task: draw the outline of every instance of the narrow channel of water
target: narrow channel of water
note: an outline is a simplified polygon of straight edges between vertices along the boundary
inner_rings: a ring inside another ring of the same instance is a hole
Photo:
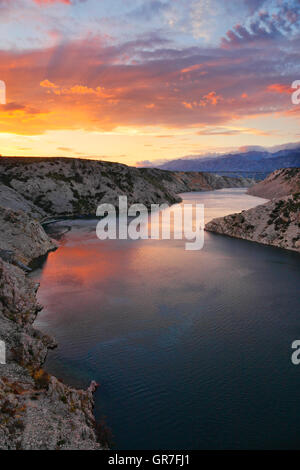
[[[293,366],[290,359],[292,341],[300,338],[300,256],[295,253],[207,233],[202,251],[186,251],[182,240],[106,241],[101,243],[95,236],[95,220],[67,221],[71,229],[62,239],[60,248],[49,255],[43,267],[31,275],[42,283],[37,296],[44,307],[34,326],[56,337],[59,347],[48,355],[46,369],[71,384],[82,387],[94,378],[101,385],[96,394],[96,416],[104,415],[113,432],[116,449],[243,449],[300,448],[300,410],[298,392],[300,384],[300,367]],[[251,207],[265,201],[246,195],[242,189],[184,194],[184,201],[205,203],[205,220]]]

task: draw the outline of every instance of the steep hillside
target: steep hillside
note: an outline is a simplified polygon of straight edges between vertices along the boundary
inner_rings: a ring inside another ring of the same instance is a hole
[[[300,252],[300,193],[298,193],[279,199],[275,199],[269,202],[240,213],[234,214],[224,217],[214,219],[205,226],[205,230],[228,236],[247,240]]]
[[[284,169],[277,170],[270,174],[264,181],[260,182],[249,188],[248,193],[252,195],[269,199],[276,198],[289,195],[290,194],[300,192],[300,168],[282,168]]]
[[[172,172],[154,169],[139,169],[115,163],[79,159],[55,158],[42,159],[2,158],[0,162],[0,197],[2,192],[6,199],[5,205],[7,206],[7,199],[12,198],[14,207],[21,208],[23,203],[24,210],[34,211],[42,217],[53,216],[61,216],[94,215],[99,204],[104,202],[118,204],[118,196],[127,195],[129,204],[136,202],[145,204],[148,208],[152,203],[159,203],[166,202],[171,204],[181,200],[177,195],[181,192],[198,190],[209,190],[227,187],[249,187],[253,181],[245,178],[232,178],[200,173],[190,173]]]
[[[35,258],[45,254],[56,247],[37,220],[30,215],[32,205],[26,206],[27,212],[0,207],[0,340],[5,342],[6,350],[6,364],[0,366],[0,450],[19,449],[23,450],[32,449],[101,449],[102,447],[97,441],[96,423],[93,414],[93,387],[85,391],[72,389],[45,372],[42,368],[49,348],[55,347],[55,340],[32,327],[36,316],[42,307],[38,304],[36,296],[38,285],[25,275],[27,268],[24,263],[28,264]],[[13,190],[0,193],[6,195],[4,202],[8,205],[23,205],[22,198],[18,198]],[[10,204],[8,196],[12,197]]]
[[[205,226],[205,230],[234,237],[248,240],[296,251],[300,251],[300,168],[288,168],[275,171],[271,174],[263,181],[251,187],[247,192],[252,195],[272,200],[271,201],[246,211],[220,218],[214,219]]]

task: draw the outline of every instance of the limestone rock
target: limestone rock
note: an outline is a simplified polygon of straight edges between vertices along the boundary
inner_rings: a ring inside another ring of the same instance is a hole
[[[86,391],[76,390],[61,383],[55,377],[51,376],[41,369],[48,349],[54,347],[55,343],[53,339],[33,328],[32,324],[40,308],[36,300],[37,285],[25,275],[21,269],[0,259],[0,339],[5,342],[7,352],[6,365],[0,365],[0,449],[101,449],[102,447],[97,441],[95,420],[93,414],[93,387]]]
[[[13,252],[16,259],[23,263],[28,264],[32,260],[43,255],[56,248],[56,244],[50,239],[39,222],[23,211],[17,211],[5,208],[0,205],[0,249],[5,251],[9,250]]]
[[[46,213],[41,209],[36,206],[30,201],[14,190],[6,185],[7,184],[0,183],[0,205],[5,208],[14,210],[15,211],[22,211],[30,214],[33,218],[40,219],[45,217]]]
[[[295,194],[278,199],[274,199],[269,202],[240,213],[229,215],[228,216],[214,219],[205,225],[205,230],[246,240],[258,242],[264,244],[296,251],[300,252],[300,193]]]
[[[111,163],[100,161],[67,158],[29,159],[2,158],[0,162],[0,169],[5,176],[0,177],[0,181],[35,206],[36,210],[47,217],[64,216],[95,215],[97,207],[100,203],[110,203],[117,205],[119,195],[126,195],[129,203],[143,203],[148,207],[153,203],[167,203],[171,204],[181,201],[177,194],[181,192],[218,189],[226,187],[249,187],[254,182],[243,178],[232,178],[196,172],[173,172],[150,168],[140,169],[116,163]]]
[[[277,198],[289,195],[295,193],[300,192],[300,168],[282,168],[284,169],[277,170],[271,173],[265,180],[258,183],[253,186],[248,190],[248,194],[269,199]]]

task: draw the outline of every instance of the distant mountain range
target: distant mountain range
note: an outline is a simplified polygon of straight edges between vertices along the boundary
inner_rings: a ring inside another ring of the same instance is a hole
[[[253,150],[242,152],[232,153],[216,156],[174,159],[158,166],[157,168],[174,171],[193,171],[216,172],[222,174],[239,174],[242,176],[259,176],[263,178],[268,174],[276,169],[294,167],[300,167],[300,145],[296,148],[287,148],[273,152],[265,150]]]

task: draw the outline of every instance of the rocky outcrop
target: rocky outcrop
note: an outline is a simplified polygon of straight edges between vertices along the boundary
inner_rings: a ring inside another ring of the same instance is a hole
[[[0,207],[0,340],[5,342],[6,356],[6,364],[0,364],[0,449],[102,449],[97,440],[96,424],[93,414],[93,395],[94,385],[86,391],[76,390],[63,384],[42,369],[48,349],[55,347],[55,340],[35,329],[33,323],[41,307],[37,302],[36,295],[38,285],[28,278],[25,273],[27,263],[55,248],[55,245],[45,232],[40,223],[31,216],[32,210],[30,205],[27,212]],[[18,198],[13,197],[12,206]]]
[[[6,185],[7,184],[0,183],[0,203],[1,207],[11,209],[17,211],[22,211],[31,214],[35,219],[40,219],[46,216],[46,213],[41,209],[34,205],[33,203],[26,199],[20,194],[11,188]]]
[[[231,178],[195,172],[173,172],[155,169],[139,169],[120,164],[89,160],[65,158],[32,159],[12,158],[2,158],[0,162],[0,181],[16,194],[20,196],[27,203],[17,207],[27,211],[33,211],[32,203],[40,217],[63,216],[95,215],[97,206],[101,203],[111,203],[117,205],[119,195],[127,195],[129,204],[142,203],[148,207],[153,203],[161,203],[166,202],[171,204],[180,201],[178,193],[189,191],[211,190],[227,187],[248,187],[254,181],[243,178]]]
[[[264,244],[296,251],[300,251],[300,168],[285,168],[273,172],[263,181],[253,186],[248,190],[248,194],[255,196],[271,199],[271,201],[246,211],[220,218],[214,219],[204,226],[206,230],[229,236],[257,242]]]
[[[0,409],[1,413],[0,434],[0,449],[18,450],[100,450],[101,446],[97,441],[93,411],[93,396],[91,392],[73,389],[65,385],[42,370],[35,372],[33,379],[29,374],[23,374],[22,379],[17,375],[17,380],[3,376],[0,379]]]
[[[8,250],[14,253],[14,259],[18,260],[26,265],[32,260],[41,256],[56,248],[56,244],[50,239],[39,222],[23,211],[16,211],[6,208],[0,206],[0,254]]]
[[[278,199],[274,199],[269,202],[239,213],[215,219],[206,224],[205,229],[220,234],[273,246],[283,248],[300,252],[300,194],[299,193]]]
[[[49,348],[56,347],[53,339],[33,328],[32,324],[37,314],[41,308],[36,301],[36,293],[38,286],[29,279],[21,269],[0,259],[0,339],[6,343],[6,365],[0,365],[0,449],[98,449],[103,448],[97,441],[95,420],[93,414],[93,387],[87,391],[77,390],[67,386],[48,374],[41,368]]]
[[[286,196],[295,193],[300,192],[300,168],[282,168],[284,169],[277,170],[273,172],[264,180],[258,183],[253,186],[248,190],[248,194],[255,196],[262,197],[268,199],[278,198]]]
[[[39,286],[26,277],[22,269],[5,262],[0,259],[0,313],[2,321],[1,338],[7,345],[7,358],[8,362],[16,362],[21,365],[40,366],[45,359],[48,347],[54,346],[54,342],[46,336],[33,329],[32,325],[41,307],[36,300],[36,293]]]

